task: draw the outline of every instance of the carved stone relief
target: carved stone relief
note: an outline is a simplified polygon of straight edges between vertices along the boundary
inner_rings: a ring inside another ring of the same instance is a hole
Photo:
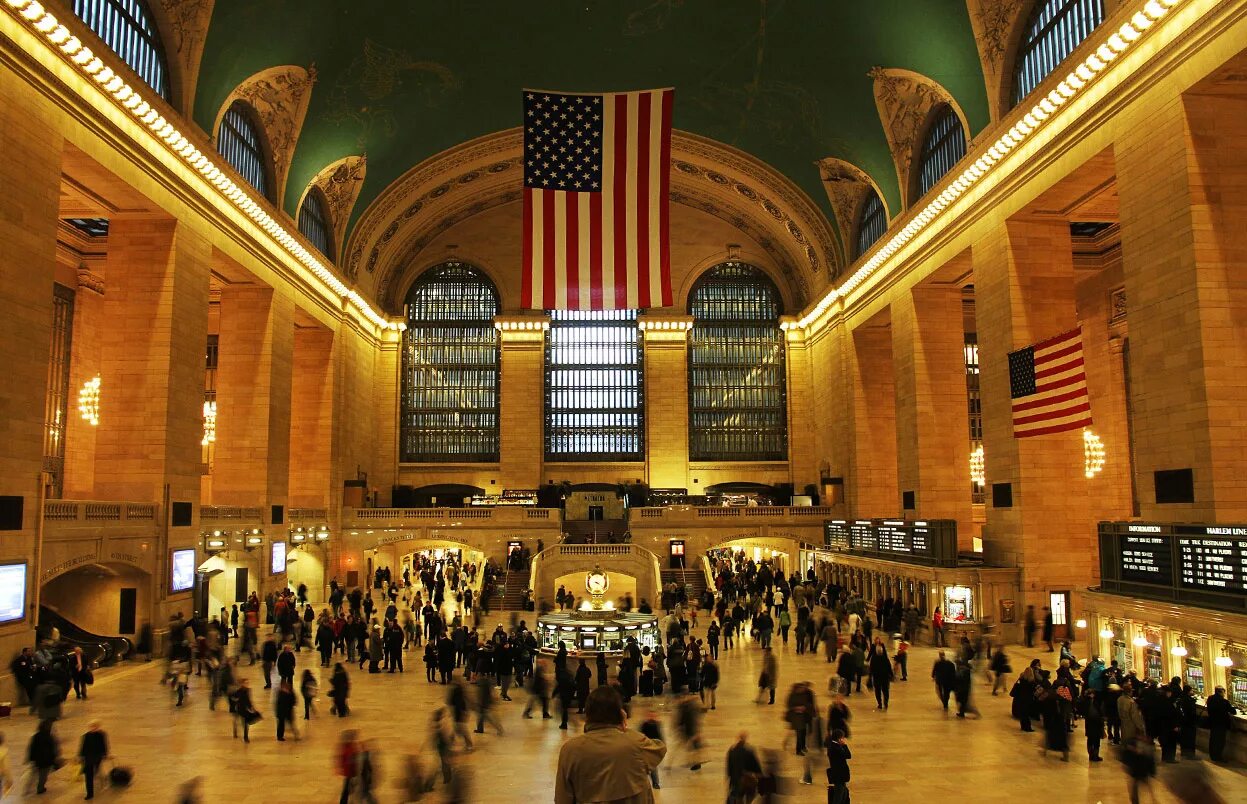
[[[894,162],[904,203],[908,204],[908,192],[912,162],[926,123],[932,110],[941,103],[950,103],[965,126],[965,117],[949,93],[933,80],[908,70],[875,67],[867,74],[873,79],[876,104]]]
[[[216,0],[158,0],[157,14],[161,14],[172,41],[165,41],[166,55],[177,63],[182,93],[180,111],[189,119],[192,115],[195,90],[197,86],[199,67],[214,6]]]
[[[999,120],[1003,115],[1004,83],[1006,66],[1006,56],[1012,44],[1021,19],[1034,4],[1028,0],[965,0],[980,58],[992,120]]]
[[[853,237],[857,214],[863,201],[874,185],[868,174],[850,163],[836,158],[825,158],[818,162],[822,180],[831,204],[843,247],[846,252],[851,251],[850,244]]]
[[[263,127],[271,152],[275,182],[275,197],[280,202],[284,197],[289,166],[294,153],[310,99],[311,90],[316,80],[316,70],[314,65],[306,69],[291,64],[267,69],[252,76],[237,87],[221,107],[218,120],[235,100],[241,99],[251,105]]]
[[[343,243],[347,224],[365,178],[367,162],[366,155],[344,157],[326,166],[313,178],[311,185],[320,189],[325,198],[334,233],[333,242],[340,252]]]

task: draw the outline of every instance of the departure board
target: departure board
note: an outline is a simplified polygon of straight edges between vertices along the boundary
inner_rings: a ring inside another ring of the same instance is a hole
[[[956,522],[952,520],[920,520],[916,521],[875,519],[877,520],[828,520],[824,522],[826,546],[835,550],[915,563],[955,566],[957,558]]]
[[[1225,525],[1124,522],[1103,522],[1099,527],[1101,586],[1108,591],[1122,592],[1237,611],[1247,611],[1247,525]]]

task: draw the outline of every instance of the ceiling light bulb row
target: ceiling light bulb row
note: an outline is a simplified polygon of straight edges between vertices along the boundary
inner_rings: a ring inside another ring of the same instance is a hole
[[[379,329],[402,330],[406,325],[381,316],[354,290],[349,288],[323,263],[294,237],[283,224],[274,218],[241,187],[216,165],[211,157],[203,153],[143,98],[141,92],[130,85],[110,68],[36,0],[3,0],[6,4],[68,58],[71,64],[93,81],[189,166],[215,187],[241,211],[317,277],[333,294],[352,305]]]
[[[893,234],[840,287],[829,290],[811,311],[797,322],[797,327],[806,328],[827,313],[837,301],[843,300],[953,203],[991,171],[995,165],[1042,127],[1048,119],[1086,87],[1096,76],[1140,39],[1143,33],[1184,0],[1149,0],[1143,8],[1113,32],[1045,96],[1023,115],[1021,119],[986,149],[985,153],[958,175],[940,194],[914,215],[907,225]]]

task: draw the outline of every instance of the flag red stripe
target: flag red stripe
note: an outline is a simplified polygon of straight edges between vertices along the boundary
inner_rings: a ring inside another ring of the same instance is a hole
[[[1041,394],[1045,392],[1063,388],[1077,383],[1080,381],[1085,381],[1085,373],[1081,372],[1076,375],[1046,384],[1041,385],[1037,385],[1035,394]],[[1031,398],[1033,394],[1023,398]],[[1085,387],[1083,390],[1085,394]]]
[[[669,306],[673,303],[672,294],[670,268],[669,219],[670,147],[673,101],[674,91],[668,90],[662,93],[661,155],[660,164],[659,230],[657,234],[659,238],[661,259],[660,272],[662,292],[661,305]]]
[[[1020,433],[1015,431],[1015,437],[1019,438],[1051,434],[1084,428],[1092,424],[1091,416],[1086,418],[1075,421],[1044,428],[1029,430]]]
[[[542,219],[543,227],[543,293],[542,306],[546,309],[556,308],[555,277],[555,250],[560,247],[555,238],[555,193],[551,191],[542,191],[543,213]]]
[[[533,200],[531,188],[525,187],[523,201],[523,249],[522,292],[521,303],[524,308],[533,308],[532,289],[533,223],[532,205]]]
[[[1041,399],[1036,399],[1032,396],[1021,398],[1027,400],[1023,402],[1015,400],[1012,409],[1015,414],[1019,412],[1052,405],[1083,396],[1087,393],[1085,388],[1081,388],[1064,393],[1047,396]]]
[[[1039,421],[1063,418],[1072,414],[1082,412],[1089,412],[1090,408],[1089,402],[1085,401],[1080,403],[1069,405],[1056,410],[1028,416],[1014,416],[1013,423],[1015,427]]]
[[[1055,345],[1063,341],[1070,339],[1077,339],[1080,345],[1080,336],[1081,332],[1080,327],[1060,334],[1039,343],[1033,345],[1033,349],[1037,352]]]
[[[641,309],[650,307],[650,289],[649,210],[650,188],[649,183],[651,100],[647,94],[641,97],[638,107],[638,119],[636,123],[637,135],[637,163],[636,167],[637,183],[637,227],[636,236],[638,257],[637,266],[638,303]]]
[[[579,294],[579,277],[580,273],[579,258],[579,194],[568,192],[565,196],[567,238],[566,251],[567,255],[566,302],[567,307],[571,309],[580,309]]]
[[[588,235],[590,239],[589,256],[590,308],[596,310],[603,309],[603,267],[602,260],[603,238],[602,207],[602,193],[591,193],[589,197],[590,215],[588,230]]]
[[[626,179],[629,169],[627,154],[628,108],[627,95],[621,93],[613,97],[615,105],[614,176],[614,240],[615,266],[614,309],[627,309],[627,296],[628,248],[636,248],[636,244],[627,241],[627,219],[629,212],[627,207]]]
[[[1036,370],[1035,375],[1036,381],[1045,378],[1057,375],[1079,367],[1083,365],[1083,358],[1080,353],[1076,358],[1059,364],[1055,364],[1047,366],[1042,370]]]
[[[1036,353],[1035,358],[1035,367],[1055,361],[1067,356],[1081,352],[1081,343],[1076,342],[1057,350],[1041,355]]]

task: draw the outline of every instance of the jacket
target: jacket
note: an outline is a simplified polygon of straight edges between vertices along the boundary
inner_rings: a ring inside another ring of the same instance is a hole
[[[609,724],[590,724],[585,727],[585,732],[566,741],[560,750],[555,783],[555,804],[591,804],[595,802],[612,802],[616,804],[651,804],[654,800],[649,775],[667,754],[665,744],[633,731],[623,731]]]
[[[1142,714],[1137,704],[1129,694],[1122,694],[1118,701],[1118,713],[1121,723],[1121,741],[1127,745],[1136,738],[1145,738],[1146,732]]]

